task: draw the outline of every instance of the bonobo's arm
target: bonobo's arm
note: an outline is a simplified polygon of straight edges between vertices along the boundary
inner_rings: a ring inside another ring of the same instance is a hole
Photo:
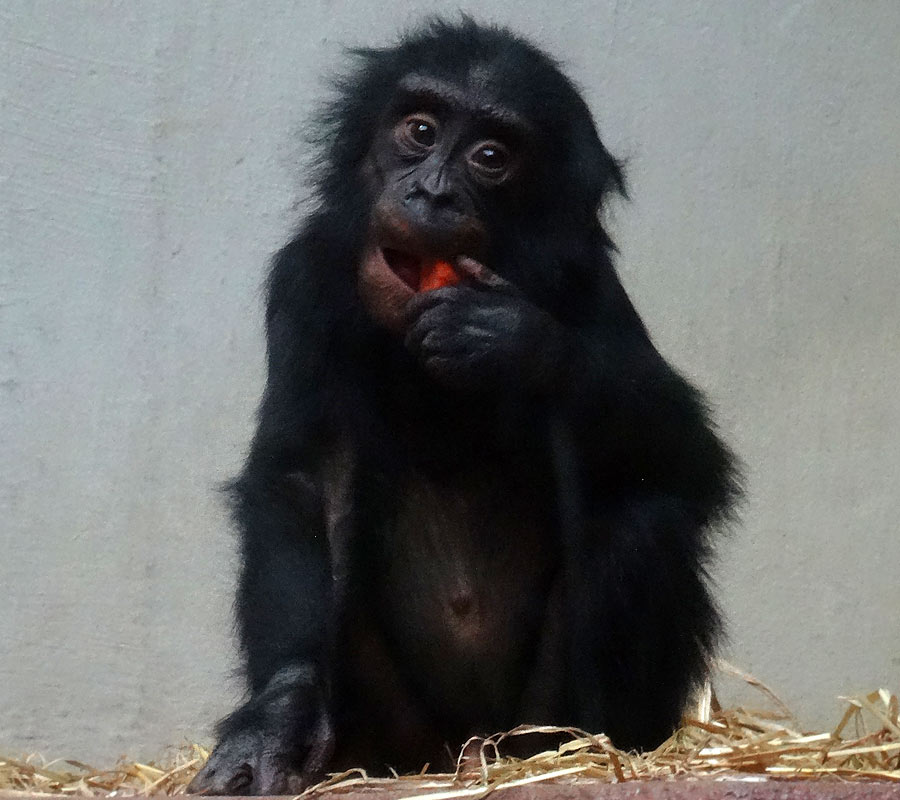
[[[319,771],[330,753],[333,739],[328,702],[328,622],[334,600],[326,530],[320,496],[306,476],[272,470],[265,462],[280,458],[276,453],[255,452],[243,475],[232,486],[236,520],[240,530],[242,556],[236,607],[238,625],[250,695],[246,703],[218,725],[219,744],[190,789],[215,794],[281,794],[301,791],[305,778]]]
[[[732,499],[731,458],[712,431],[702,397],[658,353],[613,272],[608,276],[614,283],[596,303],[600,309],[594,319],[577,325],[562,321],[536,305],[517,288],[473,260],[463,257],[456,264],[467,280],[464,285],[421,293],[411,300],[406,311],[406,346],[428,373],[446,386],[483,393],[502,388],[504,397],[543,405],[550,417],[564,420],[578,444],[579,459],[603,484],[666,492],[681,496],[710,518],[719,515]]]
[[[219,742],[207,764],[188,789],[209,794],[295,794],[323,766],[331,750],[333,737],[329,708],[329,640],[335,602],[320,465],[329,429],[324,416],[330,400],[324,368],[328,327],[322,324],[306,327],[304,302],[316,302],[315,283],[308,279],[304,296],[291,296],[290,286],[272,285],[268,320],[269,376],[253,445],[243,472],[231,487],[234,517],[240,537],[241,567],[236,604],[237,622],[249,691],[248,701],[218,725]],[[282,255],[280,266],[292,268],[303,280],[302,263],[289,247]],[[272,283],[284,277],[277,263]]]
[[[738,491],[732,456],[712,429],[702,397],[663,360],[640,327],[626,318],[617,332],[593,331],[575,338],[554,435],[565,523],[563,528],[569,609],[571,701],[582,727],[606,731],[620,747],[645,749],[657,746],[676,728],[692,692],[705,677],[721,625],[706,585],[709,527],[727,517]]]
[[[576,326],[559,321],[495,277],[491,285],[442,289],[416,298],[410,305],[407,345],[433,377],[459,388],[488,392],[499,384],[546,408],[559,492],[564,561],[571,722],[591,731],[606,731],[620,747],[651,747],[660,743],[676,725],[690,692],[704,676],[720,623],[705,584],[706,528],[727,514],[736,492],[731,456],[712,431],[701,397],[657,353],[620,285],[613,285],[593,323]]]

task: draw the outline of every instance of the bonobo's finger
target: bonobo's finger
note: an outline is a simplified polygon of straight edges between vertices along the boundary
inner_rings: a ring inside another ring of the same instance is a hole
[[[186,794],[221,795],[241,795],[250,792],[254,779],[254,771],[251,765],[252,756],[250,752],[242,754],[234,748],[224,748],[218,747],[212,754],[206,764],[191,781],[186,790]]]
[[[322,714],[307,739],[307,753],[300,767],[293,758],[284,753],[281,741],[276,736],[264,743],[253,772],[252,794],[261,795],[275,795],[298,794],[320,777],[328,760],[332,755],[334,747],[334,733],[333,726],[328,715]]]
[[[309,749],[303,763],[302,776],[317,776],[322,772],[334,752],[335,740],[334,726],[329,714],[322,714],[319,718],[316,728],[311,738]]]
[[[512,295],[521,296],[521,291],[514,285],[471,257],[461,255],[454,260],[454,267],[463,277],[471,279],[479,286]]]
[[[266,750],[260,754],[253,773],[252,794],[257,795],[275,795],[287,793],[293,772],[284,764],[284,758],[279,754]]]
[[[404,339],[404,345],[410,352],[418,352],[421,348],[426,337],[430,333],[442,328],[450,328],[449,320],[451,320],[453,312],[445,307],[437,306],[435,307],[427,308],[421,313],[411,318]]]
[[[446,304],[464,300],[467,295],[472,295],[475,291],[474,289],[460,286],[445,287],[414,295],[407,303],[404,309],[404,326],[408,328],[412,325],[424,314],[431,309]]]
[[[420,315],[429,308],[452,299],[460,293],[463,289],[455,287],[445,287],[415,294],[407,301],[404,311],[407,321]]]

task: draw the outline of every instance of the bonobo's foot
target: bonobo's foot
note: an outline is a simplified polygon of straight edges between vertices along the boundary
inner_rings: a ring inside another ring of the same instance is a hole
[[[219,741],[207,763],[186,788],[188,794],[227,795],[278,795],[299,793],[320,775],[333,751],[334,734],[322,693],[310,669],[292,667],[281,670],[273,677],[264,691],[224,720],[219,726]]]

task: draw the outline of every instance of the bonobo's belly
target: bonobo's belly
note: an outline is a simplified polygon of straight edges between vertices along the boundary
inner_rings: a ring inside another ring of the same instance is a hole
[[[383,561],[374,580],[383,627],[397,664],[428,712],[447,725],[486,733],[513,724],[529,667],[533,661],[555,563],[549,527],[553,509],[549,486],[518,485],[511,479],[497,476],[495,469],[483,469],[440,483],[415,474],[398,487],[401,501],[393,522],[381,533]]]

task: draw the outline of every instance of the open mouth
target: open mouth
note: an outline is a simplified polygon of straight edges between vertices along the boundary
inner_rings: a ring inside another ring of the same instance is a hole
[[[386,265],[398,277],[411,289],[415,292],[427,291],[448,286],[452,286],[459,282],[459,276],[450,260],[423,257],[393,248],[382,248],[382,256]]]
[[[451,261],[399,249],[395,247],[374,245],[365,252],[360,268],[359,276],[361,297],[373,318],[388,329],[398,331],[402,329],[405,317],[405,307],[416,294],[458,285],[467,273],[458,267],[461,260],[470,260],[463,256],[454,256]]]
[[[410,253],[391,248],[382,248],[382,255],[387,266],[408,286],[415,292],[419,291],[423,270],[426,264],[426,259]]]

